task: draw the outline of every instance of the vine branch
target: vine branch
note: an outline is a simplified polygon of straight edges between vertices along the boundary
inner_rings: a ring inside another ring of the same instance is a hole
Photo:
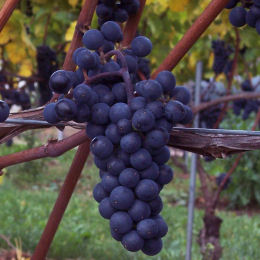
[[[227,173],[225,177],[222,181],[220,185],[217,190],[212,203],[212,209],[213,211],[216,207],[219,200],[220,194],[224,187],[226,183],[230,177],[234,172],[240,161],[244,153],[241,153],[236,159],[232,166]],[[252,130],[255,130],[260,120],[260,109],[259,109],[257,114],[256,117],[254,124],[252,128]]]
[[[251,93],[245,92],[240,92],[242,93],[232,95],[228,95],[211,101],[203,103],[197,106],[192,108],[193,113],[195,114],[203,110],[208,109],[208,108],[224,102],[237,100],[242,99],[249,99],[260,98],[260,92],[255,92]]]
[[[135,15],[130,16],[125,26],[123,34],[124,34],[122,45],[123,46],[128,46],[131,42],[134,37],[135,37],[140,19],[141,19],[142,14],[146,1],[147,0],[140,0],[140,7],[138,11]]]
[[[212,0],[203,12],[188,30],[183,37],[171,51],[158,68],[152,75],[152,78],[155,78],[160,71],[167,70],[171,71],[179,62],[196,42],[202,34],[215,19],[225,7],[229,0]]]
[[[19,1],[20,0],[6,0],[0,11],[0,32],[1,32],[7,22],[12,14],[15,8]]]
[[[81,130],[81,131],[75,134],[60,141],[50,141],[48,144],[27,150],[21,151],[16,153],[3,156],[0,156],[0,170],[9,166],[30,161],[42,158],[49,157],[57,157],[69,150],[75,147],[88,140],[85,130]]]

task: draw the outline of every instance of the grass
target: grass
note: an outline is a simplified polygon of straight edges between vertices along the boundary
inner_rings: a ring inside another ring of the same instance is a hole
[[[162,213],[169,227],[169,231],[164,240],[164,248],[160,254],[154,257],[148,257],[140,253],[130,253],[123,249],[120,243],[112,239],[109,233],[109,223],[98,214],[98,204],[94,201],[91,191],[93,187],[98,181],[98,172],[90,160],[85,168],[79,184],[72,198],[49,252],[49,259],[90,259],[107,260],[119,258],[124,260],[163,259],[185,259],[185,240],[187,213],[185,205],[187,199],[188,181],[177,178],[163,190],[162,195],[165,207]],[[15,239],[22,239],[22,250],[32,252],[39,239],[59,190],[70,162],[75,151],[71,151],[54,160],[45,160],[39,169],[39,165],[25,164],[21,166],[14,166],[9,168],[3,182],[0,186],[1,209],[0,214],[0,233],[10,238],[13,243]],[[248,217],[247,215],[239,216],[232,212],[222,212],[218,214],[223,220],[221,231],[221,243],[224,248],[222,259],[243,260],[260,259],[260,220],[259,216]],[[194,220],[193,259],[200,260],[201,256],[196,238],[202,226],[203,211],[196,210]],[[0,248],[9,248],[4,241],[0,239]],[[34,178],[30,177],[29,169],[37,172]],[[12,149],[18,149],[15,144]]]

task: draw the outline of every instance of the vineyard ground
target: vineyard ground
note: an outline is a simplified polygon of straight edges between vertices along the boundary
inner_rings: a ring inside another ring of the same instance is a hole
[[[36,162],[10,167],[0,186],[1,208],[0,214],[1,224],[1,229],[0,233],[10,238],[11,242],[15,245],[15,239],[21,238],[23,252],[32,252],[39,238],[53,204],[57,196],[57,193],[75,151],[71,151],[56,159],[45,159],[42,163]],[[85,168],[79,184],[55,238],[49,253],[49,259],[115,259],[119,254],[122,259],[148,259],[140,253],[134,254],[127,252],[113,240],[109,234],[108,223],[99,216],[97,205],[92,196],[91,190],[98,180],[98,172],[90,159]],[[188,178],[178,178],[182,173],[178,173],[174,183],[170,184],[163,192],[162,197],[165,203],[163,214],[169,226],[169,234],[164,240],[165,246],[161,253],[153,259],[183,259],[185,252],[185,238],[187,214],[186,204],[188,195]],[[260,220],[258,216],[241,215],[231,211],[220,211],[219,214],[224,221],[221,231],[221,242],[224,248],[223,259],[260,259],[259,245],[260,241]],[[198,246],[196,242],[196,237],[202,225],[202,211],[197,209],[195,213],[194,240],[193,255],[195,259],[201,259]],[[14,145],[9,148],[3,146],[0,153],[14,152],[23,149],[24,144]],[[5,241],[0,240],[0,248],[9,249]]]

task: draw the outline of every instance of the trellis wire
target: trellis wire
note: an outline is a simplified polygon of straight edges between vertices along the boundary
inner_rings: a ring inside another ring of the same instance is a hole
[[[173,127],[172,130],[176,130],[185,132],[201,134],[212,134],[233,135],[239,135],[256,136],[260,136],[260,131],[237,130],[223,129],[217,129],[197,128]],[[66,123],[62,122],[55,124],[51,124],[45,121],[41,120],[37,120],[17,119],[7,119],[4,123],[8,124],[19,125],[29,125],[50,126],[62,126],[60,127],[70,126],[80,128],[82,129],[85,128],[85,124],[82,124],[66,122]],[[1,124],[0,122],[0,126],[1,128]]]
[[[189,188],[189,192],[188,213],[187,231],[186,240],[186,255],[185,259],[187,260],[191,260],[192,256],[192,233],[194,214],[195,191],[196,187],[196,182],[197,160],[197,154],[193,153],[192,155],[191,162],[190,183]],[[202,62],[199,61],[196,66],[196,76],[195,97],[195,106],[198,106],[200,102],[200,90],[202,74]],[[194,119],[193,123],[195,128],[199,127],[199,113],[197,113]]]

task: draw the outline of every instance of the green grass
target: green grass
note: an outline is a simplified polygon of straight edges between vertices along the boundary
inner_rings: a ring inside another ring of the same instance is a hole
[[[185,206],[187,199],[188,181],[177,177],[174,182],[170,184],[163,190],[162,195],[165,206],[162,213],[169,227],[169,231],[164,240],[164,248],[160,254],[154,257],[148,257],[140,253],[130,253],[123,249],[120,243],[112,239],[109,232],[109,222],[101,217],[98,212],[98,205],[92,197],[92,187],[99,181],[98,172],[90,159],[84,170],[81,178],[50,249],[49,258],[58,260],[65,259],[90,259],[107,260],[119,258],[124,260],[162,259],[184,259],[186,242],[185,238],[187,215],[187,210]],[[0,233],[10,238],[13,243],[15,239],[21,238],[23,250],[32,252],[38,242],[63,180],[75,151],[73,150],[56,159],[45,160],[39,169],[39,165],[25,164],[21,166],[15,166],[8,168],[4,181],[0,186]],[[250,217],[246,215],[238,216],[234,213],[221,211],[219,215],[223,220],[221,231],[221,243],[224,248],[222,259],[229,260],[249,260],[260,259],[260,218],[256,216]],[[200,253],[199,247],[196,242],[198,233],[202,226],[203,211],[196,210],[194,220],[193,259],[198,260],[202,259]],[[33,179],[27,170],[30,166],[32,171],[38,171]],[[0,239],[0,248],[9,248],[4,241]],[[15,145],[12,150],[19,149]]]

